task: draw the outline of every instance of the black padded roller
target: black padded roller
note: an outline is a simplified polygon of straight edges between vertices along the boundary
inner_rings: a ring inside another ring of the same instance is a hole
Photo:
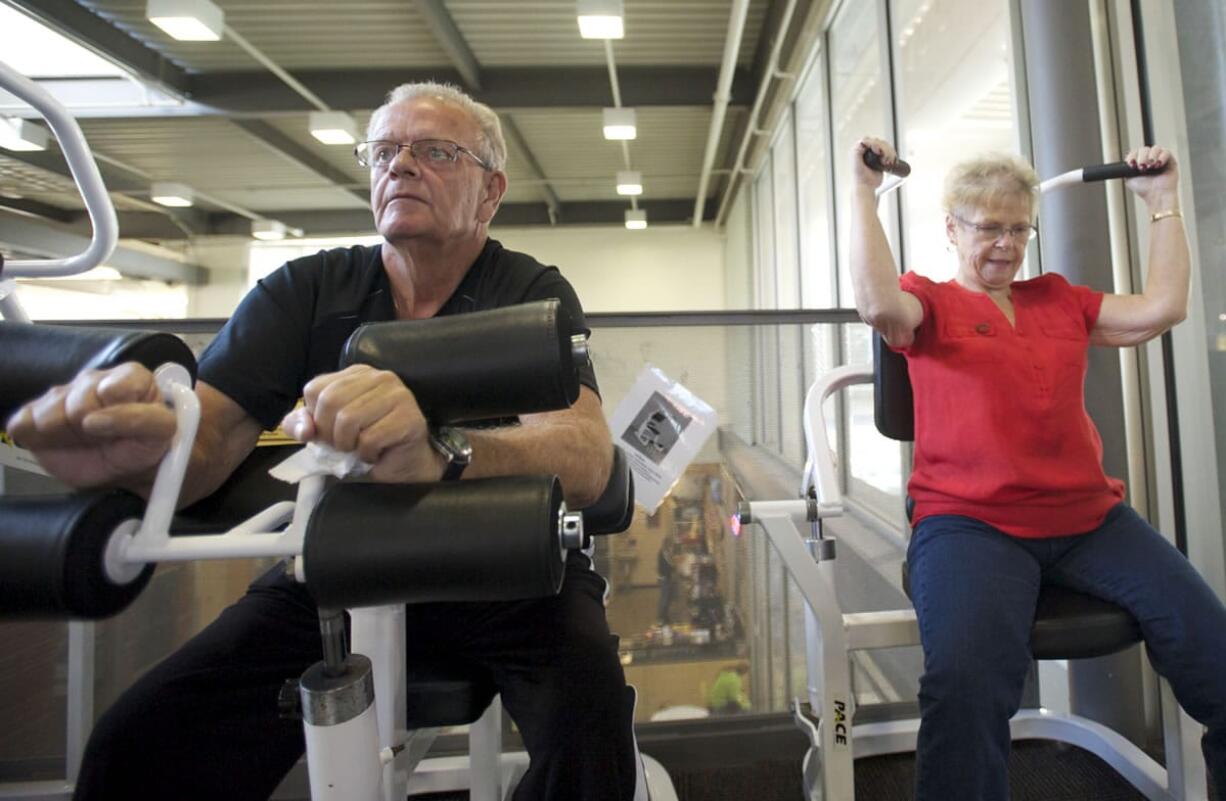
[[[895,440],[908,441],[914,439],[914,406],[912,389],[905,357],[889,348],[880,334],[874,332],[872,336],[874,365],[874,414],[876,427],[885,436]]]
[[[176,362],[186,367],[195,380],[196,363],[192,352],[182,340],[169,333],[69,326],[58,326],[0,321],[0,427],[23,404],[37,397],[52,386],[68,383],[82,369],[104,369],[135,360],[152,370],[167,362]]]
[[[308,524],[303,549],[306,584],[319,605],[326,608],[446,601],[504,601],[555,595],[561,586],[564,557],[560,546],[559,513],[562,502],[561,485],[555,477],[505,477],[412,485],[349,483],[335,485],[324,493]]]
[[[590,505],[581,510],[583,517],[585,534],[590,535],[615,534],[625,531],[633,520],[635,498],[633,476],[624,452],[619,446],[614,445],[614,457],[609,479],[600,497]]]
[[[1085,167],[1082,172],[1082,181],[1088,183],[1124,178],[1125,179],[1145,175],[1155,175],[1165,171],[1165,166],[1161,169],[1142,170],[1132,166],[1128,162],[1117,162]]]
[[[349,337],[342,354],[340,367],[360,363],[395,372],[413,392],[425,415],[436,424],[488,419],[567,408],[579,397],[579,379],[572,349],[573,320],[556,299],[486,311],[421,320],[374,323],[361,326]]]
[[[0,498],[0,616],[7,618],[95,619],[114,615],[128,606],[147,584],[155,568],[148,564],[133,581],[121,585],[113,583],[105,574],[103,557],[112,532],[124,521],[141,517],[146,503],[136,496],[118,489],[62,496]]]

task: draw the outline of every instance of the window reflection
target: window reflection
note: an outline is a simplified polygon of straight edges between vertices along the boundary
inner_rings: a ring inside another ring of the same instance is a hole
[[[620,651],[628,682],[639,688],[637,720],[664,720],[741,712],[751,710],[749,645],[745,633],[750,614],[748,584],[749,557],[745,540],[734,534],[731,521],[741,494],[720,462],[693,463],[654,514],[648,515],[639,508],[628,532],[600,540],[603,571],[611,584],[608,609],[609,627],[620,635]]]

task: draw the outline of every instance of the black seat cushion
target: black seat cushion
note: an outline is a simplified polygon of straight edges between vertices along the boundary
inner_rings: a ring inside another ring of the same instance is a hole
[[[1044,585],[1041,589],[1031,634],[1031,650],[1036,659],[1072,659],[1102,656],[1119,651],[1142,640],[1139,624],[1126,610],[1112,603],[1071,589],[1055,585]]]
[[[1120,651],[1142,640],[1138,623],[1128,612],[1113,603],[1058,585],[1044,584],[1040,590],[1030,641],[1031,652],[1035,659],[1075,659],[1102,656]],[[902,566],[904,592],[910,597],[909,577],[906,562]]]
[[[492,700],[496,692],[491,674],[478,667],[456,663],[433,662],[410,664],[406,673],[407,726],[411,729],[468,724],[478,719]]]

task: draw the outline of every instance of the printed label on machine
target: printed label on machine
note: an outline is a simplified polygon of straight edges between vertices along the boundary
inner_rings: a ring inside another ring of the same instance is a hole
[[[611,427],[618,444],[625,452],[634,476],[636,501],[648,514],[655,511],[716,428],[719,419],[714,409],[680,384],[671,380],[660,370],[648,365],[640,373],[635,383],[613,413]]]

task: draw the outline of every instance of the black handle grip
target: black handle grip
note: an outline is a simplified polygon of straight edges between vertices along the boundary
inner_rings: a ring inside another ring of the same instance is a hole
[[[870,149],[865,149],[863,156],[864,163],[870,168],[879,172],[887,172],[902,178],[908,177],[911,172],[911,165],[907,162],[898,158],[893,165],[887,166],[883,163],[879,155],[874,151]]]
[[[1135,177],[1143,175],[1154,175],[1163,172],[1166,168],[1165,163],[1161,168],[1143,170],[1132,166],[1125,161],[1085,167],[1082,178],[1083,182],[1094,182]]]

